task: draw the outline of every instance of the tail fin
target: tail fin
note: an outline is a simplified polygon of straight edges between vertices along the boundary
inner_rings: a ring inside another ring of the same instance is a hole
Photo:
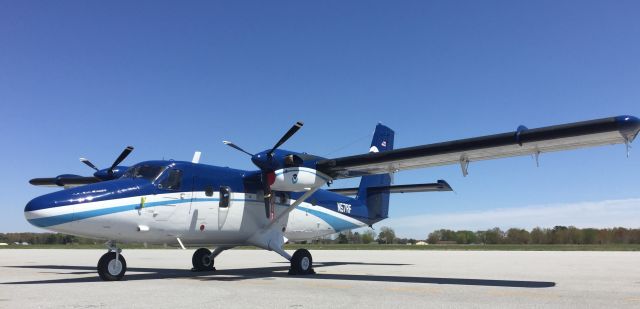
[[[389,191],[379,191],[367,192],[369,187],[389,186],[391,183],[391,174],[380,174],[378,175],[370,175],[362,177],[358,191],[357,199],[364,203],[368,209],[369,219],[375,222],[382,220],[388,217],[389,199]],[[370,152],[381,152],[393,149],[394,139],[394,131],[381,124],[377,124],[370,148]]]

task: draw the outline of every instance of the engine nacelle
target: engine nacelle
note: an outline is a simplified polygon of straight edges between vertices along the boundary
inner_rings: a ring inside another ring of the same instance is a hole
[[[275,180],[270,186],[272,190],[282,191],[301,192],[306,191],[313,188],[317,188],[323,186],[332,179],[330,177],[314,169],[303,167],[287,167],[289,168],[280,169],[275,171]]]

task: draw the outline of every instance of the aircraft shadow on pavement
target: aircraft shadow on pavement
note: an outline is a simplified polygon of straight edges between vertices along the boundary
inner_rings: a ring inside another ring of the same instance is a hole
[[[164,279],[189,278],[198,280],[219,281],[233,281],[254,279],[287,278],[321,280],[336,280],[374,282],[386,282],[426,284],[461,285],[501,287],[536,288],[547,288],[556,286],[555,282],[488,279],[449,278],[404,276],[361,274],[321,273],[316,275],[298,276],[288,276],[289,265],[258,268],[223,269],[212,272],[194,272],[187,269],[143,268],[128,268],[124,281]],[[82,266],[50,265],[30,265],[28,266],[5,266],[9,267],[48,270],[41,273],[49,273],[69,275],[81,275],[83,277],[0,283],[20,285],[25,284],[78,283],[93,282],[103,282],[97,275],[94,267]],[[322,263],[314,263],[315,270],[325,267],[347,265],[390,266],[406,266],[411,264],[371,263],[347,262],[326,262]],[[95,274],[87,278],[88,274]]]

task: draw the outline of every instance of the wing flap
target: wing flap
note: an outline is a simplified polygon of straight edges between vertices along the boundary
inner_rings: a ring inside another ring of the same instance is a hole
[[[376,192],[401,193],[428,192],[452,191],[453,190],[447,182],[443,180],[439,180],[435,183],[412,184],[404,185],[381,186],[379,187],[370,187],[366,190],[371,193]],[[347,188],[329,189],[328,191],[344,195],[351,196],[357,195],[359,188],[356,187],[352,188]]]
[[[520,128],[516,131],[499,134],[392,150],[390,151],[323,160],[318,162],[316,168],[322,172],[329,175],[335,179],[340,178],[356,177],[372,174],[392,173],[402,170],[437,166],[517,156],[613,144],[630,143],[637,135],[640,130],[640,119],[630,116],[621,116],[533,129]]]

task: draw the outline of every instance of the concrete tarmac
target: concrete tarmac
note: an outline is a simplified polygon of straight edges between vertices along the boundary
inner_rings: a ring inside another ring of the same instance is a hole
[[[122,282],[101,282],[94,270],[98,260],[105,250],[6,249],[0,251],[0,308],[285,308],[573,308],[640,308],[640,252],[422,251],[322,251],[312,251],[317,276],[287,276],[288,262],[275,253],[259,250],[230,250],[223,253],[215,260],[217,272],[197,273],[189,271],[193,250],[123,250],[129,268]]]

